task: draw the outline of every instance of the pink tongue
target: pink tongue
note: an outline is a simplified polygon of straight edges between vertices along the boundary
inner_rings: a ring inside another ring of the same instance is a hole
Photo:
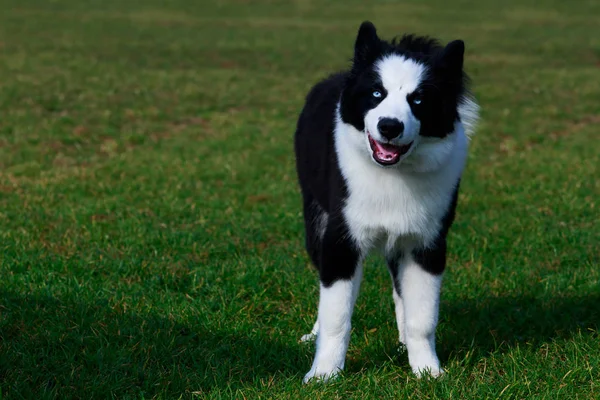
[[[396,157],[400,155],[400,149],[395,146],[382,144],[376,141],[373,141],[376,148],[377,158],[388,161],[392,160]]]

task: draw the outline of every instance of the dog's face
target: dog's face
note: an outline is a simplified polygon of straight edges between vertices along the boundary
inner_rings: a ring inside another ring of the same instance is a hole
[[[385,42],[378,38],[374,26],[368,22],[362,24],[357,38],[352,72],[342,95],[340,111],[342,121],[353,126],[358,133],[351,140],[380,166],[390,167],[399,164],[406,165],[429,162],[436,164],[443,162],[442,158],[447,157],[451,151],[450,140],[446,140],[455,130],[455,124],[458,119],[458,107],[464,92],[463,58],[464,46],[463,41],[454,41],[443,48],[431,39],[408,36],[396,43]]]

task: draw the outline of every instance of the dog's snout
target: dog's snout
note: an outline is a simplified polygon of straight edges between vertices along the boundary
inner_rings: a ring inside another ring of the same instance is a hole
[[[404,123],[394,118],[382,118],[378,123],[377,127],[381,135],[390,140],[397,138],[402,136],[404,129]]]

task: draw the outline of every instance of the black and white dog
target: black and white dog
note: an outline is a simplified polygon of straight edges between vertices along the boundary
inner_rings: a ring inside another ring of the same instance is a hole
[[[380,39],[373,24],[365,21],[359,28],[351,70],[334,75],[316,85],[310,92],[298,121],[295,142],[298,175],[303,197],[307,251],[320,273],[320,296],[317,320],[311,333],[302,337],[303,341],[316,337],[316,354],[312,367],[303,380],[331,378],[343,369],[350,336],[352,313],[362,277],[362,261],[371,249],[380,249],[385,257],[393,280],[393,296],[400,341],[406,346],[412,371],[419,376],[426,372],[435,377],[443,373],[435,349],[435,333],[438,317],[440,289],[446,261],[446,236],[454,218],[459,183],[467,156],[468,136],[478,118],[478,107],[466,89],[468,79],[463,70],[464,43],[458,39],[443,47],[434,39],[409,35],[387,42]]]

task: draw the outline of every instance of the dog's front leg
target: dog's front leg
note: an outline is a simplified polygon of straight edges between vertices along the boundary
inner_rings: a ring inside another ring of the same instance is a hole
[[[351,318],[355,302],[359,289],[362,276],[362,267],[361,258],[358,250],[346,233],[343,223],[339,221],[331,220],[324,235],[320,267],[320,295],[318,311],[318,331],[316,343],[316,355],[311,369],[304,377],[305,383],[314,378],[326,380],[336,376],[343,369],[350,338],[351,326]]]
[[[445,265],[445,241],[442,240],[433,247],[425,250],[413,251],[411,255],[406,257],[399,270],[399,280],[401,289],[404,321],[405,342],[407,349],[410,366],[415,374],[420,377],[425,373],[435,377],[440,376],[444,372],[440,365],[435,346],[435,333],[438,321],[439,304],[442,275]]]

